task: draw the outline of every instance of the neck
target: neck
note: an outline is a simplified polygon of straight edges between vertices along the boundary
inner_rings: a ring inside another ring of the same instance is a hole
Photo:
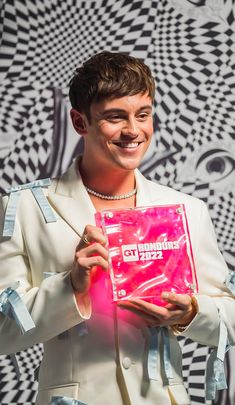
[[[128,193],[135,188],[135,178],[134,171],[120,170],[115,170],[113,169],[108,171],[101,168],[94,171],[94,169],[90,170],[84,167],[81,161],[79,169],[83,182],[86,186],[95,191],[102,194],[112,196],[116,195],[120,195]]]

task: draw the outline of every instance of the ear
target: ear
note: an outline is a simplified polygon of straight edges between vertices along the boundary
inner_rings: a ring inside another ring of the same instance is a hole
[[[77,132],[81,135],[83,135],[87,133],[86,122],[86,118],[84,114],[80,112],[73,108],[72,108],[70,112],[71,119],[74,127],[76,131]]]

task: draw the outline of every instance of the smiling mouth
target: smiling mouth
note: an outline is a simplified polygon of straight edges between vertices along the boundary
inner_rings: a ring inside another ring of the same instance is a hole
[[[111,142],[115,145],[121,148],[131,149],[135,149],[143,142]]]

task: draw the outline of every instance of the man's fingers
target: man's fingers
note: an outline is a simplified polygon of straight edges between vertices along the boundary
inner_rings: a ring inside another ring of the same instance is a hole
[[[183,309],[183,310],[188,308],[191,305],[192,301],[191,296],[190,296],[186,294],[179,294],[168,292],[163,292],[161,296],[162,299],[167,302],[171,304],[173,304]]]
[[[78,258],[77,263],[83,268],[89,270],[93,267],[96,266],[98,266],[105,270],[109,269],[108,268],[108,262],[103,257],[99,256],[93,256],[89,257],[79,257],[79,260]]]
[[[108,260],[108,251],[105,247],[98,243],[94,243],[82,249],[76,251],[75,256],[76,258],[83,257],[88,257],[92,255],[99,255]]]
[[[88,269],[94,266],[98,266],[106,270],[108,269],[108,253],[107,249],[103,246],[97,243],[94,243],[86,248],[76,251],[75,256],[75,263],[79,266]]]
[[[153,318],[160,318],[158,317],[162,315],[160,313],[159,315],[158,308],[161,312],[161,308],[157,306],[142,300],[138,299],[130,299],[127,301],[120,301],[117,305],[126,309],[134,311],[134,310],[139,312],[137,313],[145,314],[146,316],[150,316]]]
[[[160,324],[160,323],[157,317],[150,315],[127,302],[119,302],[118,305],[120,308],[125,309],[139,316],[145,320],[147,325],[150,326],[159,326]]]
[[[77,249],[89,246],[91,244],[95,243],[99,243],[104,246],[105,246],[107,242],[107,240],[103,233],[102,232],[101,228],[96,227],[92,225],[87,225],[85,228],[80,241]]]
[[[191,296],[184,296],[179,299],[169,300],[171,306],[165,306],[161,307],[143,300],[135,298],[130,299],[127,301],[121,301],[118,305],[143,317],[145,320],[148,319],[149,324],[153,323],[157,325],[172,325],[179,322],[188,313],[187,309],[189,309],[191,305]],[[189,303],[186,305],[187,301]]]
[[[137,298],[132,298],[128,300],[132,305],[136,307],[140,310],[145,312],[148,314],[152,315],[157,316],[161,315],[164,311],[164,308],[151,303]]]
[[[106,239],[102,232],[102,230],[92,225],[87,225],[84,230],[83,234],[79,243],[76,249],[73,266],[71,273],[71,279],[73,287],[76,291],[83,293],[89,289],[92,278],[92,272],[96,267],[100,267],[104,270],[108,270],[108,251],[105,247],[106,243]]]

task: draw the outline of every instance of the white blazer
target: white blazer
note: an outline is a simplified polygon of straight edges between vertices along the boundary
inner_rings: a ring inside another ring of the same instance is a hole
[[[69,397],[88,405],[166,405],[174,403],[182,405],[190,404],[189,399],[183,384],[181,370],[181,352],[173,331],[169,327],[170,341],[170,356],[173,378],[167,380],[163,367],[162,353],[156,357],[157,367],[156,380],[149,380],[146,369],[146,364],[150,339],[150,332],[141,319],[110,304],[106,297],[102,282],[95,282],[91,291],[92,311],[88,319],[84,319],[76,304],[69,276],[75,250],[85,225],[94,223],[94,208],[83,184],[77,173],[74,164],[61,178],[53,180],[51,185],[43,190],[57,218],[56,222],[46,223],[37,203],[30,190],[22,191],[18,207],[14,232],[11,238],[2,238],[0,246],[0,285],[2,291],[14,281],[21,281],[18,290],[36,325],[34,329],[22,334],[15,322],[0,313],[0,350],[2,354],[17,352],[40,342],[44,343],[44,355],[39,374],[39,391],[36,405],[49,405],[53,396]],[[226,325],[230,342],[235,342],[235,302],[224,282],[228,276],[228,270],[224,260],[218,249],[212,225],[205,204],[200,200],[147,180],[136,169],[137,193],[137,206],[184,203],[186,208],[198,280],[199,290],[197,297],[199,312],[183,334],[187,337],[204,345],[217,346],[219,337],[220,312]],[[1,217],[1,227],[4,221],[4,211],[8,198],[4,196]],[[43,272],[51,273],[51,277],[43,278]]]

